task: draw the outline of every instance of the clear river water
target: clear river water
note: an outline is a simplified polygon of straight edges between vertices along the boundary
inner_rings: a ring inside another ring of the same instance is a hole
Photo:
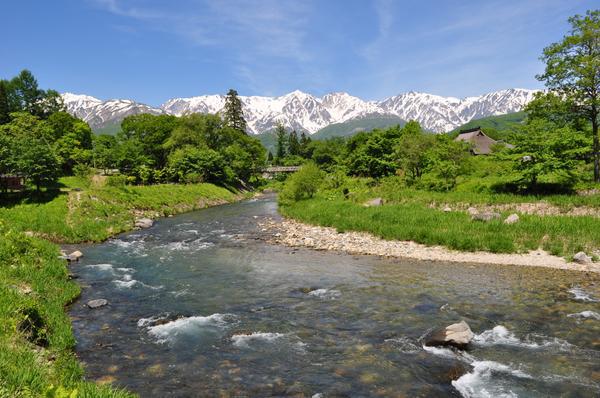
[[[146,397],[259,397],[282,396],[307,397],[600,397],[600,278],[596,275],[547,269],[407,261],[285,247],[266,243],[257,223],[266,217],[278,217],[275,199],[267,197],[198,211],[160,220],[150,229],[124,234],[101,244],[84,247],[85,257],[71,269],[83,286],[81,298],[70,307],[79,355],[91,380],[109,381]],[[421,337],[432,328],[448,325],[464,318],[477,336],[467,352],[422,347]],[[87,300],[105,297],[110,304],[93,310],[86,307]]]

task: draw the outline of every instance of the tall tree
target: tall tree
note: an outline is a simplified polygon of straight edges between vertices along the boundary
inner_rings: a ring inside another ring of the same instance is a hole
[[[227,94],[223,111],[223,116],[225,124],[230,127],[245,133],[247,126],[243,114],[242,104],[239,98],[236,90],[230,89]]]
[[[9,103],[7,86],[7,82],[3,80],[0,80],[0,124],[4,124],[10,122],[10,110]]]
[[[286,153],[286,140],[287,134],[285,129],[282,123],[278,123],[276,129],[277,144],[276,153],[276,157],[278,161],[285,157]]]
[[[301,154],[303,157],[307,157],[308,153],[308,146],[311,142],[311,138],[303,131],[300,136],[300,148]]]
[[[13,86],[20,103],[18,108],[36,116],[41,116],[42,111],[41,108],[45,94],[43,90],[39,89],[37,80],[29,70],[23,70],[17,77],[13,78],[11,83]]]
[[[587,11],[585,16],[576,15],[570,18],[571,30],[560,42],[554,43],[544,49],[541,59],[546,63],[545,72],[537,77],[540,81],[544,81],[547,87],[573,104],[573,109],[588,121],[591,122],[593,139],[594,180],[600,183],[600,139],[598,132],[600,105],[600,10]]]
[[[299,141],[297,132],[294,129],[293,131],[289,133],[288,142],[288,153],[291,155],[300,155],[301,153],[301,146]]]

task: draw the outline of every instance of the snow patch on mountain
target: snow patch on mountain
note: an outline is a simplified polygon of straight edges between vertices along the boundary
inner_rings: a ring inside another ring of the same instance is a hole
[[[378,101],[366,101],[342,92],[328,94],[320,98],[298,90],[278,97],[250,96],[239,96],[249,132],[257,134],[273,129],[279,122],[288,128],[314,133],[332,124],[368,117],[387,116],[397,116],[404,120],[416,120],[427,130],[435,132],[446,132],[472,120],[488,116],[505,114],[520,111],[533,97],[535,90],[517,89],[510,89],[489,93],[481,96],[464,98],[444,97],[425,93],[409,92]],[[83,119],[95,128],[119,122],[126,116],[142,113],[181,115],[193,113],[218,113],[223,109],[225,102],[225,95],[208,95],[185,98],[170,99],[158,108],[128,100],[114,100],[102,101],[91,96],[66,93],[62,96],[69,112]]]

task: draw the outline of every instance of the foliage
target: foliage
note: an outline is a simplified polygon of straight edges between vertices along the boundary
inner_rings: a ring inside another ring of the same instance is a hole
[[[304,165],[295,173],[288,178],[281,193],[281,197],[282,201],[297,201],[313,197],[322,182],[323,175],[320,169],[313,163],[309,162]]]
[[[598,129],[600,109],[600,10],[587,11],[585,16],[576,15],[568,19],[572,29],[561,41],[550,45],[544,49],[542,59],[546,65],[544,73],[538,76],[539,80],[544,81],[548,89],[552,90],[567,101],[573,111],[590,122],[592,127],[594,166],[594,180],[600,183],[600,140]]]
[[[242,104],[240,99],[236,90],[230,89],[227,94],[225,99],[225,103],[223,111],[223,117],[225,125],[240,132],[245,133],[247,126],[243,114]]]
[[[502,157],[506,156],[513,161],[515,171],[518,173],[518,181],[528,190],[534,190],[541,179],[553,176],[571,187],[577,180],[576,170],[578,165],[589,151],[589,141],[584,134],[568,127],[559,128],[551,122],[536,119],[519,129],[515,134],[515,147],[507,150],[498,156]]]

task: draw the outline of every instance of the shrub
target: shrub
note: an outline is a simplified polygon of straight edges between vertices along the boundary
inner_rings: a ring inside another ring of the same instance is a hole
[[[319,168],[314,163],[310,162],[301,167],[300,170],[288,178],[281,193],[281,197],[283,201],[294,202],[299,200],[313,197],[317,191],[322,182],[323,174]]]
[[[107,179],[106,184],[107,186],[116,187],[124,187],[127,183],[128,179],[127,176],[120,175],[116,175],[114,176],[108,176]]]

